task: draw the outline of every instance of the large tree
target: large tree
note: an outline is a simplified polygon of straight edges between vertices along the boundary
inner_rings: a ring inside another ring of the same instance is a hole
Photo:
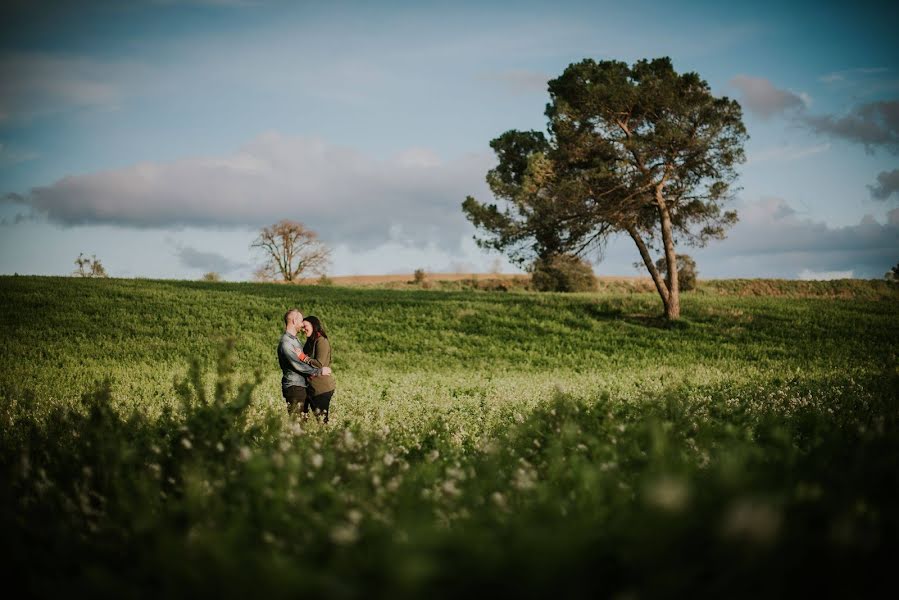
[[[663,302],[667,318],[674,320],[680,316],[679,288],[675,247],[678,242],[700,246],[715,238],[723,238],[728,227],[737,221],[736,212],[722,210],[730,195],[747,136],[738,102],[713,96],[707,83],[694,73],[676,74],[669,58],[640,61],[631,66],[619,61],[585,61],[570,65],[560,77],[549,82],[548,138],[535,132],[507,132],[493,142],[500,164],[487,175],[493,194],[506,203],[505,210],[467,198],[462,207],[471,221],[490,235],[480,244],[517,255],[524,240],[531,240],[531,250],[539,250],[536,234],[560,243],[568,253],[586,253],[611,232],[625,233],[633,240]],[[668,268],[664,279],[652,258],[652,251],[661,251]],[[504,144],[501,140],[518,140],[527,138],[543,140],[543,144]],[[511,184],[509,193],[494,182],[504,174]]]
[[[511,261],[524,266],[532,261],[547,261],[561,255],[582,253],[592,247],[592,243],[600,240],[608,226],[583,220],[583,198],[569,181],[559,177],[556,165],[551,157],[555,148],[542,132],[510,130],[489,142],[498,159],[498,165],[487,173],[487,182],[493,194],[503,205],[481,203],[469,195],[463,203],[463,210],[470,221],[488,235],[477,239],[478,246],[507,253]]]
[[[320,242],[316,233],[300,222],[288,220],[282,220],[272,226],[264,227],[251,247],[261,249],[263,256],[263,263],[256,273],[257,278],[264,280],[280,280],[286,282],[297,282],[308,272],[324,274],[330,259],[330,250]]]

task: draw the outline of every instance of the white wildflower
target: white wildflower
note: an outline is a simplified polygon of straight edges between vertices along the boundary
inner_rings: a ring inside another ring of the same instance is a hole
[[[337,544],[346,545],[354,543],[358,538],[358,531],[354,524],[342,524],[333,528],[330,535],[332,541]]]
[[[672,512],[677,512],[681,510],[685,507],[688,500],[690,491],[686,483],[682,479],[666,476],[664,476],[650,483],[646,489],[646,498],[648,502],[658,508]]]
[[[456,482],[451,479],[444,482],[441,486],[442,491],[448,495],[453,497],[458,496],[461,492],[456,486]]]
[[[725,515],[722,526],[722,533],[728,537],[738,538],[761,544],[773,541],[776,537],[780,528],[782,516],[779,510],[769,503],[757,500],[743,499],[732,505]]]
[[[513,484],[518,490],[527,490],[532,489],[536,486],[534,476],[532,472],[523,468],[519,468],[516,472]]]

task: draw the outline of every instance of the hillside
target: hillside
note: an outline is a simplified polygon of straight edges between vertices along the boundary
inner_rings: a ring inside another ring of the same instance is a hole
[[[897,286],[885,280],[846,279],[821,281],[809,280],[757,279],[717,279],[699,280],[696,294],[756,296],[819,297],[884,299],[895,296]],[[530,276],[526,274],[470,273],[426,273],[422,282],[414,282],[414,274],[405,274],[336,276],[326,279],[330,285],[354,287],[378,287],[390,289],[430,289],[446,291],[474,290],[491,291],[527,291],[530,287]],[[636,276],[596,276],[597,293],[655,293],[655,286],[649,277]],[[303,281],[307,284],[318,285],[321,281],[313,278]]]
[[[29,589],[97,596],[119,589],[141,596],[217,595],[452,597],[502,584],[522,595],[586,595],[601,587],[610,594],[679,595],[689,590],[752,589],[752,595],[862,593],[876,588],[868,568],[896,552],[897,510],[899,304],[893,290],[876,282],[851,282],[852,295],[824,294],[822,285],[778,283],[780,296],[746,294],[740,281],[684,295],[682,323],[666,324],[654,293],[547,294],[131,280],[0,277],[0,517],[7,568]],[[333,343],[337,386],[330,426],[286,418],[274,350],[288,306],[322,317]],[[569,573],[562,583],[541,578],[546,569]]]

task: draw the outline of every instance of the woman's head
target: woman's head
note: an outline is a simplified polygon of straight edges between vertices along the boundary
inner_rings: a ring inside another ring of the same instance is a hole
[[[302,324],[306,337],[310,337],[315,338],[319,336],[327,338],[327,335],[319,319],[315,316],[309,316],[304,319]]]

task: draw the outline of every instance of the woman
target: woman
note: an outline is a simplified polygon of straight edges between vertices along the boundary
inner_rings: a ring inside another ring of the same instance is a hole
[[[319,319],[314,316],[308,316],[303,321],[303,330],[306,336],[306,340],[302,351],[308,357],[307,362],[315,367],[330,367],[332,359],[331,346],[327,335]],[[328,423],[330,402],[336,388],[335,376],[328,374],[308,378],[311,389],[311,395],[304,402],[302,411],[306,417],[311,407],[315,415],[322,415],[324,423]]]

